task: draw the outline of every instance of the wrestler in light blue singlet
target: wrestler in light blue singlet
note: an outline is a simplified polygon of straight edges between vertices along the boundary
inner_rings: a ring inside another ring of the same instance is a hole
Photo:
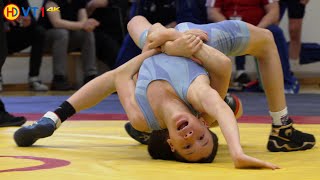
[[[151,130],[161,130],[160,126],[152,111],[151,107],[147,98],[147,89],[150,83],[155,80],[164,80],[168,82],[173,87],[177,94],[187,105],[194,115],[198,115],[187,101],[187,92],[190,85],[197,76],[202,75],[208,75],[205,69],[189,59],[181,57],[169,56],[165,54],[159,54],[151,57],[145,60],[142,65],[139,71],[138,80],[137,80],[135,93],[138,104],[140,108],[143,113],[148,125]]]
[[[189,86],[196,77],[203,74],[207,74],[204,68],[195,63],[189,59],[181,57],[175,57],[164,54],[159,54],[146,59],[141,66],[136,87],[136,98],[139,106],[144,115],[150,129],[155,130],[161,130],[160,126],[154,115],[147,98],[147,88],[150,83],[155,80],[165,80],[169,82],[179,96],[189,107],[194,114],[196,113],[187,101],[186,97]],[[212,47],[217,49],[227,55],[232,56],[240,55],[247,47],[250,35],[246,24],[241,21],[232,20],[222,21],[223,22],[201,25],[185,22],[187,23],[181,23],[176,26],[176,29],[181,32],[191,29],[200,29],[206,31],[209,37],[207,44]],[[146,40],[148,31],[146,30],[141,35],[139,41],[139,47],[142,48]]]

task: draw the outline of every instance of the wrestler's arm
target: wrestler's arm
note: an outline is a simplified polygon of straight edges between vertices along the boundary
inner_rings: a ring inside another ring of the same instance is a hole
[[[217,90],[223,100],[228,89],[232,71],[232,64],[229,58],[219,51],[207,45],[203,44],[198,52],[199,47],[191,47],[199,44],[195,39],[194,44],[190,43],[191,36],[193,35],[202,40],[207,40],[207,35],[204,31],[195,29],[187,31],[183,33],[171,28],[168,29],[159,23],[155,24],[150,26],[147,39],[145,44],[144,49],[157,48],[155,47],[161,46],[161,50],[165,53],[172,56],[181,56],[189,58],[194,55],[193,61],[194,60],[199,63],[199,61],[203,65],[210,75],[211,83],[210,83],[213,88]],[[138,35],[132,37],[138,44]]]
[[[136,57],[114,70],[109,71],[97,77],[86,84],[82,87],[70,97],[66,100],[75,108],[76,112],[86,109],[94,106],[100,102],[108,96],[117,91],[124,109],[129,113],[131,118],[132,111],[139,112],[141,113],[137,106],[127,106],[130,105],[135,104],[132,98],[132,94],[134,93],[134,89],[135,85],[132,79],[133,75],[137,72],[143,61],[145,59],[156,53],[155,50],[151,50]]]
[[[133,78],[134,76],[138,71],[140,67],[144,60],[158,53],[158,51],[154,50],[149,50],[147,51],[142,53],[121,66],[116,70],[115,86],[121,103],[131,123],[134,128],[140,131],[147,131],[149,130],[145,123],[140,122],[144,121],[144,117],[136,101],[135,94],[135,82]]]
[[[192,49],[192,45],[189,41],[190,35],[195,35],[201,39],[207,39],[207,34],[200,30],[192,30],[182,33],[174,29],[168,29],[159,23],[157,23],[153,25],[146,26],[149,30],[147,39],[144,45],[144,50],[151,48],[160,46],[158,45],[163,45],[162,50],[169,55],[189,57],[199,48]],[[217,89],[222,98],[224,98],[228,88],[231,74],[231,63],[230,59],[225,56],[217,50],[206,45],[201,47],[201,51],[197,54],[199,58],[203,58],[204,66],[208,70],[210,75],[216,78],[212,78],[212,83],[213,88]],[[138,30],[134,28],[137,24],[132,22],[128,26],[128,30],[135,43],[138,44],[142,42],[139,42],[141,34],[137,33],[138,32],[142,33],[142,30]],[[200,45],[195,40],[195,45]],[[142,19],[146,22],[145,18]],[[219,83],[216,81],[219,80]],[[207,61],[204,59],[208,59]],[[136,22],[139,23],[139,21]]]
[[[229,57],[228,57],[219,51],[205,44],[203,44],[202,48],[196,52],[194,53],[194,57],[199,60],[200,60],[203,67],[208,71],[210,78],[210,86],[218,92],[222,99],[224,99],[227,93],[231,77],[232,71],[232,63]]]
[[[173,28],[167,28],[162,25],[163,24],[157,23],[149,27],[147,39],[148,43],[146,43],[148,48],[149,49],[158,48],[165,44],[165,43],[169,41],[173,41],[179,38],[184,34],[194,35],[200,38],[201,40],[206,41],[208,40],[208,36],[207,36],[206,32],[203,31],[199,29],[194,29],[188,30],[184,32],[183,33],[178,31]]]
[[[240,143],[240,137],[238,127],[234,115],[232,111],[226,103],[222,100],[217,92],[208,85],[208,79],[200,77],[193,82],[189,88],[188,95],[188,99],[191,104],[198,112],[205,113],[213,119],[217,119],[219,126],[226,141],[233,161],[236,168],[254,168],[252,167],[261,168],[269,168],[274,169],[278,168],[278,167],[270,163],[262,161],[258,159],[249,156],[244,153]]]
[[[152,25],[148,31],[148,33],[147,40],[149,41],[148,46],[150,49],[159,47],[168,41],[173,41],[178,38],[181,37],[182,33],[179,32],[172,28],[167,28],[158,23],[153,25]]]
[[[190,35],[184,35],[179,38],[173,41],[169,41],[165,43],[162,47],[162,51],[168,55],[181,56],[187,57],[191,58],[202,65],[208,72],[210,77],[210,83],[211,87],[217,91],[220,95],[223,100],[226,95],[228,89],[232,71],[232,63],[230,59],[225,55],[219,51],[205,44],[202,44],[201,48],[194,47],[192,46],[196,46],[188,41],[196,36],[190,38]],[[197,37],[199,41],[200,39]],[[193,56],[194,58],[190,57]]]

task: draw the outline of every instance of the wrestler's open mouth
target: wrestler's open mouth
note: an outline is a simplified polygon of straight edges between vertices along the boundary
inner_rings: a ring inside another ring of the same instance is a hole
[[[177,125],[177,130],[181,130],[187,126],[188,126],[188,121],[186,120],[182,120],[178,121],[176,125]]]

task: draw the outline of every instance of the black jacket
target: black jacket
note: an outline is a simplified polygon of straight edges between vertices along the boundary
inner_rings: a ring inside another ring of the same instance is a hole
[[[1,71],[1,70],[7,55],[7,50],[6,35],[5,37],[6,33],[4,31],[4,25],[3,16],[2,18],[3,14],[1,13],[0,14],[0,73]],[[4,1],[0,0],[0,12],[4,12],[3,11],[3,2]]]

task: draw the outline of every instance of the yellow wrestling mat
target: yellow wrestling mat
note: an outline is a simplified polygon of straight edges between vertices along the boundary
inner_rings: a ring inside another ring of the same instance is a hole
[[[271,153],[266,150],[266,145],[270,128],[270,124],[240,124],[241,142],[246,153],[255,157],[263,159],[279,165],[282,168],[278,170],[243,170],[235,169],[228,152],[226,144],[218,127],[212,130],[218,134],[220,145],[217,156],[213,164],[189,164],[176,162],[157,160],[152,160],[147,153],[146,146],[139,144],[128,136],[123,127],[125,121],[70,121],[64,123],[56,133],[51,137],[37,141],[34,146],[26,148],[17,147],[14,142],[12,136],[14,132],[17,128],[0,128],[0,180],[14,180],[18,179],[31,180],[40,179],[53,180],[95,180],[99,179],[104,180],[108,179],[135,180],[153,180],[157,179],[168,180],[206,179],[219,180],[229,180],[233,179],[242,180],[261,180],[265,179],[272,180],[278,179],[285,180],[289,179],[292,180],[320,180],[320,152],[317,144],[313,149],[305,151],[284,153]],[[295,125],[301,130],[315,134],[316,139],[320,140],[320,125]]]

